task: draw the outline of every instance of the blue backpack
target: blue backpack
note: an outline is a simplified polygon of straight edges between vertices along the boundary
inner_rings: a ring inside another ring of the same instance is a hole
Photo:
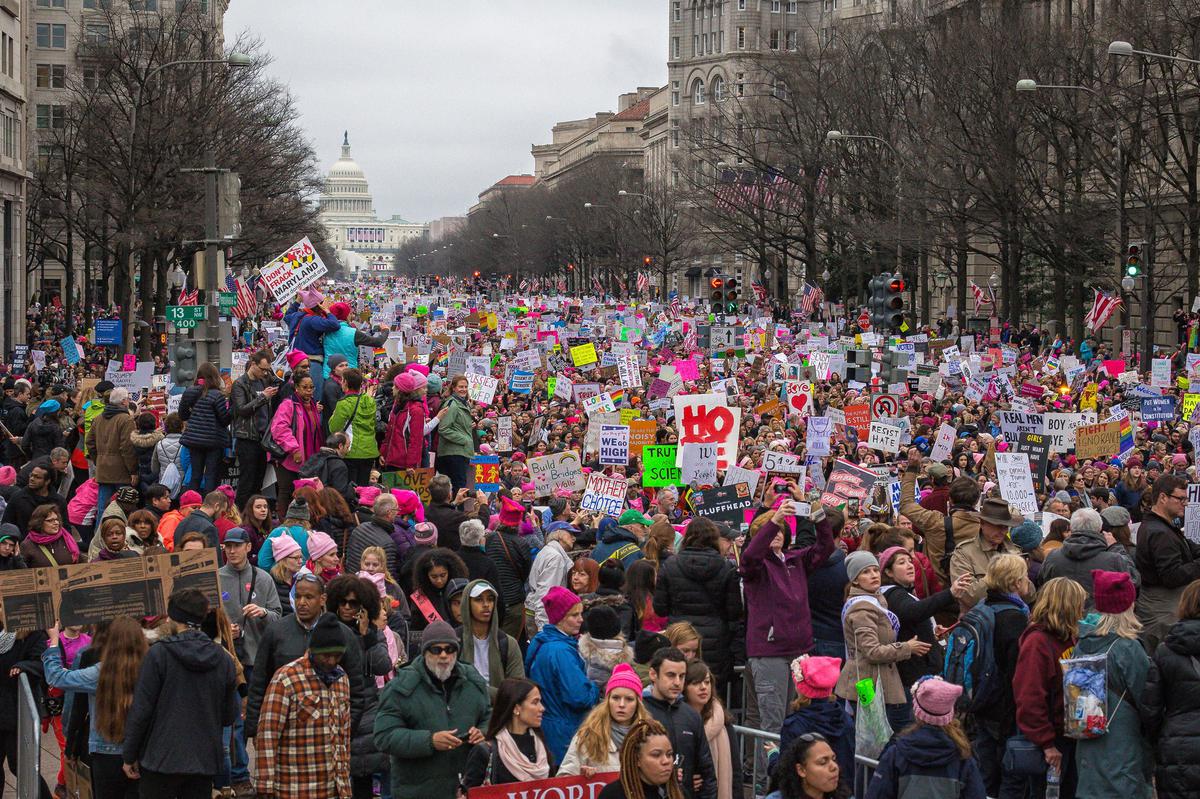
[[[963,615],[949,634],[945,652],[943,679],[963,687],[963,691],[957,703],[960,712],[976,712],[988,707],[1002,694],[1002,676],[996,662],[994,647],[995,617],[997,611],[1006,609],[1021,610],[1012,603],[987,604],[982,600]]]

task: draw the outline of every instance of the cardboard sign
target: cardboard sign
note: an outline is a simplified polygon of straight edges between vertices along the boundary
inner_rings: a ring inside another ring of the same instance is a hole
[[[769,450],[763,453],[762,467],[764,471],[789,474],[799,474],[803,472],[804,466],[802,459],[794,454]]]
[[[690,500],[696,515],[740,525],[745,519],[744,511],[754,506],[753,496],[746,482],[693,492]]]
[[[680,445],[688,443],[713,443],[718,445],[716,469],[723,470],[736,463],[737,456],[741,409],[726,407],[724,396],[713,394],[675,396],[674,401],[676,424],[680,432],[679,441]],[[682,466],[682,461],[676,464]]]
[[[869,429],[868,446],[872,449],[877,449],[886,453],[895,454],[899,451],[902,428],[880,422],[872,422]]]
[[[1097,424],[1080,426],[1075,430],[1076,438],[1075,454],[1078,459],[1110,458],[1120,452],[1120,421],[1107,421]]]
[[[113,383],[115,387],[123,387],[134,393],[144,390],[148,390],[151,386],[155,365],[153,361],[141,362],[136,362],[136,369],[128,371],[124,368],[127,358],[121,361],[109,360],[105,374],[105,379]]]
[[[644,447],[654,445],[658,426],[656,421],[652,419],[645,420],[639,419],[632,419],[628,422],[629,428],[629,448],[630,454],[635,456],[642,455]]]
[[[629,458],[629,440],[630,428],[625,425],[602,425],[600,435],[600,464],[605,465],[627,466]]]
[[[838,459],[828,477],[825,490],[821,498],[822,503],[830,506],[842,507],[851,499],[856,499],[862,504],[869,499],[877,477],[873,471],[860,467],[849,461]]]
[[[501,452],[513,452],[513,420],[511,416],[503,416],[497,418],[496,435],[496,449]]]
[[[165,615],[167,599],[174,590],[182,588],[199,588],[213,605],[220,601],[217,577],[217,553],[214,548],[137,557],[51,568],[13,570],[0,573],[0,610],[6,631],[47,629],[60,620],[64,626],[99,624],[123,616],[139,617]]]
[[[286,304],[301,290],[310,286],[326,274],[327,270],[315,248],[306,236],[265,267],[260,270],[262,281],[275,298],[281,303]]]
[[[588,474],[585,490],[580,504],[581,509],[615,517],[619,516],[624,505],[627,483],[626,477],[620,476],[609,477],[599,472],[594,471]]]
[[[582,404],[585,415],[590,417],[599,412],[612,412],[616,410],[616,406],[610,394],[606,393],[598,393],[583,400]]]
[[[1015,411],[1000,411],[1000,425],[1002,433],[1008,441],[1015,441],[1022,432],[1042,433],[1044,425],[1044,414],[1026,413]]]
[[[723,485],[728,486],[732,486],[741,483],[745,483],[748,487],[750,494],[754,495],[761,476],[757,470],[752,470],[737,466],[731,466],[725,473]]]
[[[548,455],[531,458],[526,462],[538,497],[551,496],[557,491],[566,489],[574,493],[583,490],[585,483],[580,460],[578,454],[573,451],[567,451]]]
[[[1046,436],[1039,433],[1022,433],[1016,444],[1015,451],[1026,454],[1029,458],[1032,473],[1037,476],[1035,483],[1039,485],[1044,481],[1047,469],[1049,449]]]
[[[943,422],[939,428],[938,433],[930,453],[930,458],[935,461],[943,461],[949,458],[956,435],[956,429],[951,425]]]
[[[619,772],[596,773],[592,777],[572,776],[484,786],[469,789],[466,799],[596,799],[602,789],[619,778]]]
[[[683,482],[690,485],[715,485],[717,481],[717,457],[718,445],[714,443],[687,442],[680,446],[681,473]]]
[[[1141,413],[1144,421],[1158,421],[1171,422],[1176,416],[1176,396],[1162,396],[1152,398],[1144,398],[1141,403]]]
[[[491,376],[472,373],[466,375],[468,382],[468,396],[471,401],[486,405],[492,404],[500,380]]]
[[[418,494],[423,504],[427,506],[430,504],[429,484],[435,473],[434,468],[416,468],[403,471],[382,472],[380,476],[380,485],[387,489],[397,488],[411,490]]]
[[[1075,448],[1076,442],[1076,427],[1087,424],[1092,424],[1096,421],[1095,413],[1048,413],[1044,415],[1045,423],[1044,431],[1050,439],[1049,446],[1052,451],[1061,453]]]
[[[812,414],[813,396],[813,384],[809,382],[787,381],[785,387],[787,410],[788,414],[795,414],[805,416]]]
[[[647,487],[659,487],[683,485],[682,472],[676,465],[678,447],[674,445],[666,446],[646,446],[643,450],[643,485]]]
[[[1029,457],[1023,452],[997,452],[995,455],[997,479],[1001,495],[1009,504],[1018,508],[1022,514],[1028,516],[1037,512],[1037,498],[1032,481]]]
[[[1152,387],[1169,388],[1171,384],[1171,374],[1172,372],[1170,359],[1164,358],[1156,358],[1152,360],[1151,377],[1150,384]]]
[[[475,489],[487,493],[492,493],[499,490],[499,457],[494,455],[478,455],[470,459],[474,470]]]

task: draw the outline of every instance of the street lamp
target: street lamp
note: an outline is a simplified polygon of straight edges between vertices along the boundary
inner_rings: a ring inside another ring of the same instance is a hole
[[[630,192],[625,190],[618,190],[618,196],[622,197],[633,196],[640,197],[648,200],[649,196],[643,193],[634,192]]]
[[[1149,58],[1174,61],[1191,64],[1200,64],[1200,60],[1149,51],[1134,49],[1130,42],[1117,40],[1109,44],[1107,50],[1108,56],[1129,57],[1137,55]]]
[[[609,208],[610,206],[604,204],[600,204],[588,202],[584,202],[583,207],[586,209],[601,208]]]

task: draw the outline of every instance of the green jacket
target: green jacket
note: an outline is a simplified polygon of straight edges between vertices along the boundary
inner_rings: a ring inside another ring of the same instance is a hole
[[[449,410],[437,427],[439,441],[437,451],[438,457],[455,456],[474,457],[476,453],[475,446],[475,421],[466,403],[451,396],[441,407]]]
[[[352,459],[376,459],[380,456],[375,429],[376,403],[374,397],[367,393],[344,396],[338,403],[330,419],[329,428],[331,433],[344,431],[353,414],[352,426],[353,438],[349,452],[346,457]]]
[[[87,437],[95,418],[99,416],[103,411],[105,407],[105,403],[102,398],[97,397],[87,403],[84,409],[83,418],[83,436],[82,440],[84,442],[83,451],[86,458],[93,459],[93,454],[89,452],[86,443]]]
[[[516,641],[499,627],[499,606],[497,593],[497,602],[491,620],[488,649],[488,673],[485,677],[489,684],[489,697],[494,700],[501,682],[507,678],[526,678],[523,656]],[[461,646],[458,660],[479,670],[474,662],[475,652],[474,637],[469,623],[463,623],[460,633]],[[476,584],[491,585],[483,580],[472,580],[463,591],[464,603],[469,603],[471,592]],[[464,604],[464,617],[469,613],[469,608]],[[507,641],[501,650],[501,642],[505,638]]]
[[[392,794],[399,799],[429,799],[454,796],[471,747],[465,744],[451,751],[435,752],[432,743],[433,732],[456,729],[464,739],[470,727],[485,730],[491,711],[487,684],[474,668],[461,663],[455,664],[456,677],[447,698],[435,684],[425,666],[423,657],[418,657],[398,672],[396,677],[384,687],[374,725],[374,742],[377,749],[390,757]]]

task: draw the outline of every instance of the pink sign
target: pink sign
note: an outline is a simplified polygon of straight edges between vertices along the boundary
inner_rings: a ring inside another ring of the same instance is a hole
[[[696,362],[690,359],[685,360],[676,360],[672,363],[676,371],[682,380],[689,381],[695,381],[699,380],[699,374]]]
[[[125,354],[123,357],[122,371],[129,372],[137,371],[137,358],[136,354]]]

